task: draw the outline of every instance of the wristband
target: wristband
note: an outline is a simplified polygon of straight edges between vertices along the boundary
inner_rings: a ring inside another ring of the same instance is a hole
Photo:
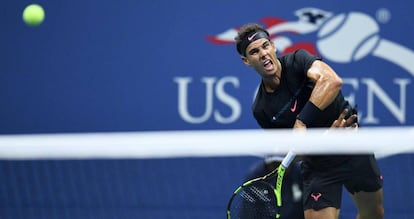
[[[297,119],[301,120],[302,122],[308,126],[308,125],[312,125],[311,124],[316,117],[323,111],[320,109],[311,102],[309,100],[305,105],[300,113],[297,117]]]

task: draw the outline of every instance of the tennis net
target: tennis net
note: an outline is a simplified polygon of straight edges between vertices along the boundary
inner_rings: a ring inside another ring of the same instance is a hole
[[[106,133],[29,135],[0,135],[0,214],[0,218],[186,218],[224,218],[226,204],[231,193],[244,179],[251,166],[261,162],[269,155],[282,155],[293,147],[299,154],[362,153],[372,152],[376,154],[384,179],[384,201],[386,218],[413,218],[414,214],[412,197],[414,192],[411,185],[414,180],[414,127],[384,127],[382,128],[364,128],[357,131],[309,130],[304,133],[299,133],[288,130],[269,131],[257,130],[231,130]],[[356,212],[350,199],[344,195],[341,213],[341,218],[353,218]]]

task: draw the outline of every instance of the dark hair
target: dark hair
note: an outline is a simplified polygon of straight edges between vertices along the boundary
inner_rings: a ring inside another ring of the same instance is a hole
[[[266,33],[269,38],[269,34],[267,30],[265,29],[260,25],[256,23],[249,23],[244,25],[243,25],[238,32],[237,36],[234,38],[236,42],[236,48],[239,54],[241,55],[245,55],[245,51],[241,51],[244,50],[247,48],[242,48],[242,42],[246,40],[248,36],[255,32],[262,32]]]

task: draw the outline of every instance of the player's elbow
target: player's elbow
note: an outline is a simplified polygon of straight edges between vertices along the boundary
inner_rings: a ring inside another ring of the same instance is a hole
[[[330,66],[325,63],[321,61],[315,61],[312,65],[312,67],[308,70],[308,74],[307,74],[310,79],[315,81],[317,84],[321,84],[322,86],[330,89],[335,91],[335,90],[339,91],[342,87],[343,82],[341,78],[338,75]]]
[[[343,81],[340,77],[335,74],[331,79],[330,82],[331,86],[333,90],[338,90],[338,91],[342,88],[343,82]]]
[[[326,89],[332,92],[334,92],[338,91],[342,88],[343,82],[341,78],[337,75],[332,73],[333,74],[329,74],[321,75],[321,76],[318,81],[321,85],[325,85],[322,87],[328,88]]]

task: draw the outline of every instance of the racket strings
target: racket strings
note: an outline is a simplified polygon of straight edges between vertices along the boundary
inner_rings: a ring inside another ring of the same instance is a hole
[[[232,201],[231,209],[230,210],[231,214],[231,218],[244,219],[253,219],[274,218],[277,213],[276,197],[274,192],[274,188],[269,184],[262,181],[258,181],[243,187],[235,196]]]
[[[261,201],[265,202],[269,202],[272,200],[267,196],[269,196],[269,192],[272,192],[265,189],[259,188],[255,186],[251,186],[251,189],[250,187],[251,192],[255,194],[255,196],[261,200]]]

